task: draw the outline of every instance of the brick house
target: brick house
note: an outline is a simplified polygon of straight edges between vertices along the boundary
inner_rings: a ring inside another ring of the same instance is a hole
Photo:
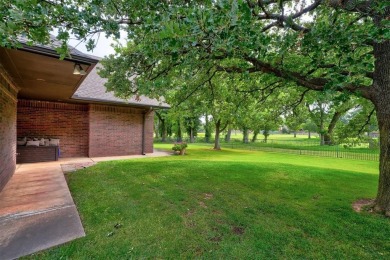
[[[0,192],[15,172],[17,157],[17,137],[23,137],[56,138],[60,139],[60,157],[93,157],[141,154],[153,152],[153,108],[168,108],[168,104],[152,99],[146,98],[123,100],[106,91],[104,86],[105,80],[96,74],[98,58],[82,53],[75,49],[70,47],[70,56],[61,61],[55,49],[60,44],[53,39],[50,45],[29,46],[21,39],[22,47],[18,49],[10,49],[0,48]]]

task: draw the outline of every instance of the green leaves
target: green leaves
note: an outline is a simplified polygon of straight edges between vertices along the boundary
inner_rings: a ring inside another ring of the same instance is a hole
[[[117,47],[117,54],[104,61],[106,68],[100,72],[109,79],[107,86],[110,90],[115,90],[118,96],[129,96],[139,93],[155,96],[169,96],[173,90],[194,93],[206,87],[207,77],[214,71],[216,77],[223,78],[229,73],[240,79],[238,84],[254,84],[261,87],[264,74],[268,74],[270,78],[281,77],[297,85],[313,81],[321,82],[318,87],[330,91],[340,91],[351,86],[370,86],[373,80],[367,76],[375,70],[371,45],[372,41],[383,41],[390,37],[388,19],[382,19],[379,27],[374,23],[374,19],[363,13],[353,12],[340,8],[335,9],[325,5],[319,5],[302,17],[298,12],[311,4],[299,1],[295,5],[282,0],[275,4],[264,2],[262,7],[255,2],[240,0],[188,1],[126,0],[121,1],[93,0],[82,1],[76,0],[49,1],[19,0],[17,1],[5,1],[0,4],[0,42],[2,46],[15,46],[18,35],[25,35],[31,40],[31,44],[38,42],[47,42],[51,31],[58,30],[58,39],[64,43],[57,51],[61,53],[62,58],[68,54],[66,44],[71,35],[85,41],[88,49],[93,49],[97,42],[90,37],[97,32],[105,32],[107,36],[119,37],[121,30],[126,30],[130,44],[122,49]],[[379,0],[374,10],[380,16],[388,6]],[[304,25],[308,29],[304,32],[298,28]],[[136,75],[137,79],[128,79]],[[253,73],[253,78],[248,75]]]

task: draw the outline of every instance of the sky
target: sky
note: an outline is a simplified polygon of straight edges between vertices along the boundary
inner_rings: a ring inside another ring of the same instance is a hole
[[[94,39],[98,39],[97,45],[94,50],[88,52],[85,46],[85,43],[75,39],[71,39],[68,44],[74,47],[80,51],[84,53],[90,54],[95,56],[102,57],[106,56],[110,54],[114,54],[115,52],[111,44],[116,43],[114,42],[116,41],[111,38],[106,38],[103,33],[102,33],[99,38],[98,37],[94,37]],[[124,37],[122,37],[119,42],[123,44],[126,42]]]

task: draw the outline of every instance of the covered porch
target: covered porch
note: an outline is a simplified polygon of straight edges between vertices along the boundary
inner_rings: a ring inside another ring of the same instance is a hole
[[[0,192],[6,185],[14,174],[16,168],[17,144],[16,140],[17,136],[17,113],[18,101],[22,99],[29,100],[35,100],[57,102],[71,102],[71,96],[98,61],[96,58],[84,54],[70,47],[69,54],[64,60],[60,60],[58,55],[55,50],[59,43],[53,38],[50,47],[41,45],[33,46],[27,44],[27,42],[21,37],[21,47],[17,49],[0,48],[0,142],[1,146],[0,151]],[[75,73],[75,68],[81,67],[84,73]],[[35,118],[36,123],[44,122],[45,118]]]

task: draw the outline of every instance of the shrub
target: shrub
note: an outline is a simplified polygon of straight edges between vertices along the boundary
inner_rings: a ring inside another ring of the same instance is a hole
[[[173,151],[178,152],[179,152],[180,155],[184,155],[185,151],[185,150],[188,146],[187,143],[183,142],[178,142],[180,143],[175,143],[173,147],[172,148]]]

